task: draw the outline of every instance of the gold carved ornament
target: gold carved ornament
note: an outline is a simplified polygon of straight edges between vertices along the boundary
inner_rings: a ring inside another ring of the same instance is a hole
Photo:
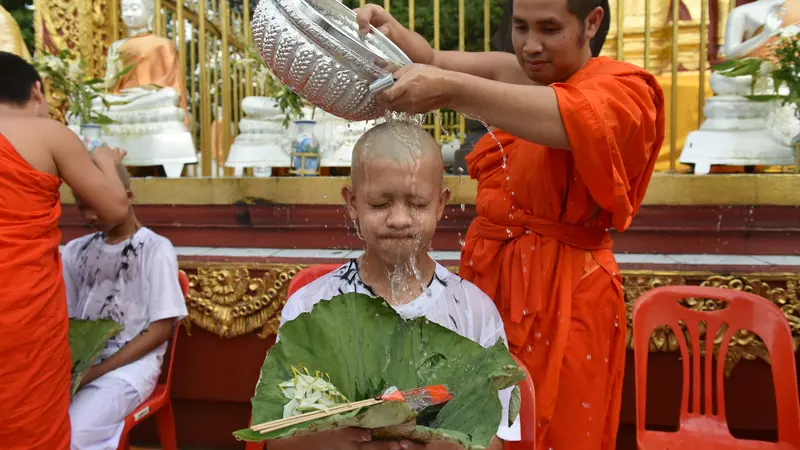
[[[73,53],[82,55],[87,61],[89,74],[95,77],[102,78],[105,72],[104,64],[110,40],[108,21],[108,1],[119,1],[117,0],[35,0],[35,39],[37,51],[55,54],[62,49],[70,49]],[[64,122],[67,108],[66,95],[53,89],[46,81],[46,92],[52,118]]]
[[[628,349],[634,346],[632,332],[632,307],[637,297],[647,290],[662,286],[699,284],[701,286],[738,290],[755,294],[765,298],[780,307],[788,321],[793,337],[793,344],[795,351],[800,343],[800,300],[798,286],[800,282],[800,275],[732,275],[728,276],[708,274],[676,273],[649,274],[643,272],[634,274],[624,274],[624,287],[626,302],[628,328],[626,337]],[[729,343],[724,368],[725,375],[729,376],[735,367],[742,359],[751,360],[762,359],[769,364],[770,358],[765,345],[757,335],[747,330],[739,330],[734,334]],[[663,352],[667,353],[680,352],[679,344],[671,327],[665,326],[655,330],[650,340],[650,352]],[[683,301],[685,307],[698,311],[712,311],[726,308],[724,303],[716,300],[690,298]],[[717,354],[722,344],[722,338],[726,330],[724,325],[714,338],[714,353]],[[705,355],[705,329],[700,328],[700,347],[701,355]],[[685,334],[687,343],[690,339]],[[688,333],[683,328],[682,333]]]
[[[302,267],[295,265],[275,264],[266,266],[262,277],[251,277],[248,269],[244,266],[227,268],[199,267],[196,274],[189,276],[190,286],[187,302],[188,311],[187,332],[191,331],[189,322],[217,335],[224,338],[233,338],[258,330],[258,336],[263,339],[276,334],[280,323],[280,312],[287,299],[288,282]]]
[[[289,281],[306,265],[284,264],[252,264],[252,270],[264,270],[264,275],[252,278],[247,267],[240,264],[221,263],[214,267],[207,265],[198,266],[196,274],[190,276],[190,290],[187,299],[189,322],[221,337],[231,338],[259,330],[258,336],[263,339],[277,333],[280,322],[280,312],[287,299]],[[724,276],[710,273],[637,271],[623,271],[623,283],[627,312],[627,347],[633,349],[632,328],[632,310],[634,301],[645,291],[661,286],[682,285],[697,285],[745,291],[762,296],[781,308],[790,325],[795,350],[800,343],[800,274],[764,274]],[[728,376],[739,361],[761,359],[769,363],[769,355],[762,341],[752,332],[739,330],[730,342],[725,364],[725,372]],[[659,353],[675,353],[680,351],[678,342],[670,328],[665,326],[656,330],[651,337],[649,351]],[[719,301],[704,299],[685,299],[684,306],[699,311],[712,311],[723,307]],[[715,337],[715,353],[719,349],[723,330]],[[701,345],[702,353],[706,345]]]

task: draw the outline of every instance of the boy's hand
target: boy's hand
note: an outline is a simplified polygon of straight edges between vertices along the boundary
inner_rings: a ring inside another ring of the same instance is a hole
[[[419,444],[409,441],[401,441],[400,444],[402,450],[463,450],[462,446],[458,444],[442,441],[433,442],[428,444]]]
[[[87,371],[84,375],[79,384],[79,390],[96,379],[103,375],[95,368],[98,366],[93,366],[87,370]]]
[[[301,436],[268,441],[267,446],[268,450],[403,450],[400,443],[392,441],[372,441],[372,437],[369,431],[357,428],[343,428]]]

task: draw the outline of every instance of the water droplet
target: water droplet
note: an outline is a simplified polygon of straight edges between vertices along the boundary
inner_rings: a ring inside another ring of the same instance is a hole
[[[505,177],[506,181],[510,181],[510,177],[509,175],[505,175],[507,176]]]
[[[550,345],[550,341],[549,340],[545,340],[547,341],[545,342],[548,347]]]
[[[607,358],[604,358],[605,363],[609,363],[609,358],[605,357]]]
[[[465,204],[461,204],[460,207],[462,212],[465,211]]]
[[[536,331],[535,334],[536,339],[540,339],[542,337],[542,333],[540,331]]]
[[[615,321],[615,328],[619,328],[619,322]]]
[[[464,247],[465,245],[465,241],[463,239],[459,239],[459,243],[461,247]]]
[[[512,197],[516,194],[515,193],[514,191],[511,191],[510,194]]]
[[[523,315],[528,315],[529,313],[529,311],[526,307],[523,311]]]
[[[526,229],[526,234],[531,234],[532,232],[532,231],[528,229],[527,231]]]
[[[529,353],[533,352],[532,351],[532,349],[531,345],[529,345],[526,347],[526,351]]]
[[[588,402],[582,402],[582,405],[584,409],[587,409],[591,407],[591,404]]]
[[[591,354],[587,354],[586,359],[590,361],[592,360],[592,356]]]
[[[469,262],[469,266],[473,266],[473,260],[470,260]]]

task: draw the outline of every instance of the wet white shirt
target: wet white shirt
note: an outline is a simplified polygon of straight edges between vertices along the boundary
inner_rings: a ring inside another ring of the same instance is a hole
[[[187,315],[187,310],[178,279],[177,256],[169,240],[143,227],[125,241],[111,245],[104,243],[101,233],[94,233],[69,242],[62,253],[63,269],[70,318],[91,320],[110,319],[122,325],[124,330],[108,341],[97,362],[108,358],[141,333],[153,322],[173,318],[178,321]],[[154,391],[161,369],[164,353],[169,343],[165,343],[138,360],[112,371],[105,375],[127,381],[144,400]]]
[[[400,316],[407,319],[424,317],[487,348],[495,345],[500,337],[506,342],[502,320],[494,304],[489,297],[473,284],[452,273],[437,262],[434,277],[424,293],[408,304],[392,306]],[[342,294],[357,293],[376,296],[371,288],[360,279],[357,260],[352,260],[346,264],[297,291],[287,302],[282,311],[281,325],[296,318],[303,313],[310,312],[315,304]],[[499,392],[503,410],[503,415],[497,436],[503,440],[520,441],[520,430],[519,417],[512,426],[508,428],[508,405],[512,388]]]

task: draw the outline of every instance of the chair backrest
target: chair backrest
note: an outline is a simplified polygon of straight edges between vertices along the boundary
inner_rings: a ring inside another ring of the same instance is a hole
[[[512,357],[519,367],[523,369],[526,377],[519,385],[521,397],[520,418],[521,444],[527,445],[530,450],[534,450],[536,442],[535,436],[537,427],[536,420],[535,390],[533,380],[526,366],[517,356],[512,354]]]
[[[725,361],[731,339],[739,330],[747,330],[755,333],[764,341],[770,356],[777,408],[779,442],[789,443],[800,449],[800,408],[791,333],[788,322],[780,308],[762,297],[737,290],[691,286],[667,286],[650,290],[639,297],[633,308],[633,327],[635,351],[636,415],[637,433],[645,433],[647,370],[650,336],[657,327],[669,325],[680,347],[683,374],[680,428],[687,424],[696,430],[699,423],[704,422],[702,428],[730,435],[726,422],[723,386]],[[687,298],[710,299],[724,302],[726,308],[710,311],[692,310],[678,303]],[[719,343],[715,371],[711,371],[713,358],[706,357],[701,371],[700,326],[705,323],[705,355],[714,355],[715,340]],[[692,352],[690,356],[686,338],[679,323],[683,323],[690,340]],[[725,326],[721,340],[715,339]],[[712,389],[712,380],[715,375],[716,389]],[[692,387],[691,411],[689,397],[690,387]],[[701,410],[701,390],[704,394]],[[716,392],[716,404],[712,399]]]
[[[175,351],[181,323],[179,321],[174,327],[172,336],[169,343],[168,348],[165,354],[165,359],[166,359],[162,365],[162,375],[161,380],[164,380],[163,383],[168,394],[171,390],[172,380],[172,370],[174,361]],[[178,274],[178,279],[184,299],[188,297],[190,282],[186,273],[181,270]],[[163,376],[164,368],[166,368],[166,376]]]
[[[292,295],[303,287],[309,284],[315,280],[333,271],[342,265],[337,264],[320,264],[318,265],[310,266],[297,273],[290,281],[287,294],[287,298],[291,297]]]

